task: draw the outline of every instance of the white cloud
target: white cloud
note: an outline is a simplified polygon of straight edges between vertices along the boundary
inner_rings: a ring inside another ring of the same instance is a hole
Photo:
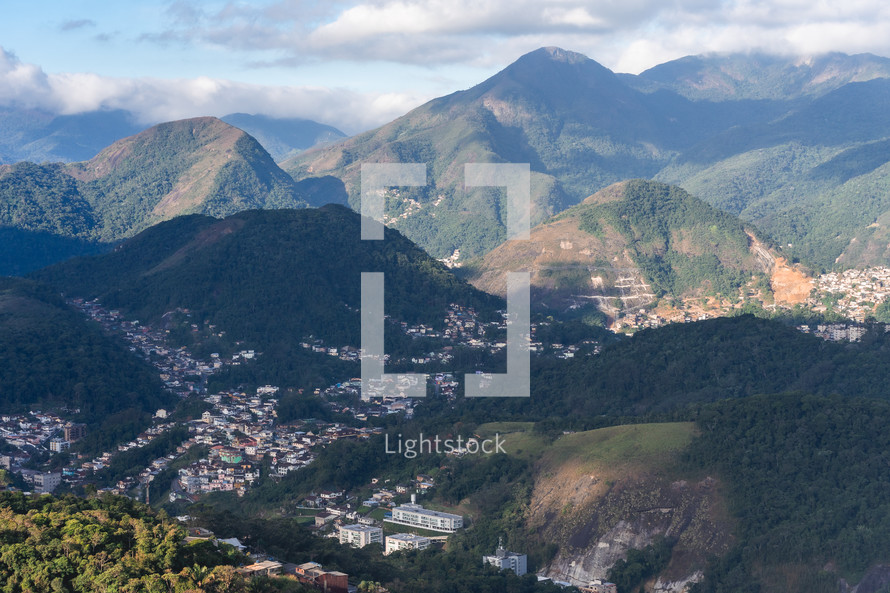
[[[86,73],[47,74],[37,66],[23,63],[12,54],[0,47],[0,104],[42,109],[61,114],[72,114],[101,109],[125,109],[133,112],[146,124],[207,115],[221,116],[234,112],[261,113],[278,117],[298,117],[311,119],[339,127],[348,133],[355,133],[388,122],[430,98],[404,93],[359,93],[351,90],[319,87],[265,86],[202,77],[191,79],[115,78]]]
[[[0,104],[10,105],[27,108],[55,109],[59,106],[51,90],[47,75],[37,66],[23,63],[13,54],[0,47]]]
[[[277,63],[299,63],[308,59],[370,61],[433,65],[456,64],[476,65],[494,62],[504,65],[517,58],[517,46],[525,52],[543,45],[556,45],[582,52],[614,69],[637,71],[682,55],[719,51],[759,50],[786,53],[813,53],[837,51],[890,54],[890,8],[881,0],[852,0],[841,3],[827,0],[625,0],[362,0],[323,4],[306,0],[277,0],[250,5],[230,3],[213,11],[184,10],[182,1],[172,5],[170,29],[156,35],[162,39],[175,38],[183,43],[205,43],[238,50],[277,51],[282,56]]]
[[[215,63],[231,63],[242,70],[275,73],[290,68],[301,74],[316,75],[328,67],[337,74],[320,77],[328,86],[353,84],[376,92],[308,85],[278,86],[227,81],[224,69],[214,77],[180,78],[112,77],[86,73],[47,73],[0,48],[0,102],[72,114],[101,107],[133,110],[145,123],[202,115],[221,115],[235,111],[310,118],[355,132],[384,123],[437,94],[468,87],[536,48],[553,45],[580,52],[619,72],[635,72],[689,54],[759,50],[785,54],[812,54],[830,51],[866,52],[890,56],[890,6],[879,0],[771,0],[391,0],[344,0],[336,3],[313,0],[267,0],[248,3],[180,0],[168,3],[165,25],[128,33],[145,56],[161,43],[187,60],[192,47],[206,58],[208,47]],[[63,21],[61,29],[93,29],[94,20]]]

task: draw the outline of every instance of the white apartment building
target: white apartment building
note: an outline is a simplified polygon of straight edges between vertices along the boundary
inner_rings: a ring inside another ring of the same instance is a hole
[[[400,533],[385,537],[385,549],[384,554],[387,555],[400,550],[411,549],[416,549],[420,550],[428,548],[431,542],[430,538],[406,533]]]
[[[392,512],[392,518],[385,520],[392,523],[441,532],[452,533],[463,527],[463,516],[425,509],[421,506],[412,502],[395,508]]]
[[[383,543],[383,532],[381,528],[367,525],[353,524],[339,527],[339,540],[341,544],[348,544],[354,547],[360,548],[373,543]]]

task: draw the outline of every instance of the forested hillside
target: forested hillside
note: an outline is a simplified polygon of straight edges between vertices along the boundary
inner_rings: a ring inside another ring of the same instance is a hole
[[[68,307],[52,289],[27,280],[0,277],[0,405],[5,413],[27,411],[31,409],[66,410],[63,416],[88,424],[88,435],[78,446],[92,450],[106,447],[141,431],[158,408],[173,404],[174,397],[165,390],[154,369],[127,350],[124,344],[102,334],[99,328]]]

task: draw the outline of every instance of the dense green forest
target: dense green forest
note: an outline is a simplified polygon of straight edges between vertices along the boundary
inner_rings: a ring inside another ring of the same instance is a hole
[[[837,591],[837,574],[822,572],[824,566],[833,565],[838,573],[855,583],[873,564],[886,562],[890,541],[890,510],[885,493],[890,485],[890,433],[885,429],[890,421],[890,404],[880,401],[794,394],[754,397],[704,406],[696,412],[700,436],[694,440],[688,453],[688,463],[699,468],[716,469],[727,484],[730,509],[737,520],[737,546],[727,557],[716,560],[698,592],[737,591],[781,590],[788,591]],[[794,567],[805,566],[802,576]]]
[[[631,257],[661,296],[665,294],[680,296],[701,291],[737,298],[740,286],[749,280],[754,273],[762,273],[748,247],[749,239],[745,228],[737,218],[714,208],[678,187],[645,180],[633,180],[625,184],[623,199],[599,204],[583,204],[559,216],[578,216],[580,229],[593,235],[602,236],[606,229],[616,230],[626,239]]]
[[[2,492],[0,500],[0,590],[10,593],[37,591],[72,592],[134,592],[141,591],[163,593],[193,591],[236,593],[249,591],[244,579],[235,572],[233,566],[243,562],[243,557],[229,546],[216,547],[210,542],[184,543],[185,529],[161,515],[157,515],[148,508],[125,498],[109,497],[87,499],[72,497],[30,496]]]
[[[23,276],[31,272],[71,257],[96,254],[109,250],[110,246],[94,241],[63,236],[46,231],[31,231],[10,227],[0,227],[0,276]]]
[[[33,163],[25,162],[0,169],[0,226],[17,228],[30,231],[42,231],[73,238],[92,238],[96,221],[92,206],[82,195],[78,181],[65,172],[64,166],[60,164],[37,165]]]
[[[826,395],[835,394],[890,399],[890,336],[877,324],[857,343],[834,343],[803,333],[781,321],[757,318],[749,314],[640,331],[632,338],[604,342],[600,355],[564,360],[534,357],[532,361],[531,398],[506,400],[460,399],[454,405],[431,396],[419,404],[415,415],[424,419],[440,418],[473,423],[510,420],[537,421],[543,427],[589,429],[643,418],[677,418],[689,404],[768,393],[798,390]],[[600,337],[590,328],[590,338]]]
[[[174,397],[166,391],[153,369],[128,351],[124,345],[104,335],[99,328],[68,307],[53,290],[29,280],[0,277],[0,390],[3,412],[23,412],[36,407],[45,410],[79,410],[79,412],[64,412],[63,416],[89,424],[88,436],[77,445],[84,450],[99,450],[138,433],[146,426],[152,413],[159,408],[172,405]]]

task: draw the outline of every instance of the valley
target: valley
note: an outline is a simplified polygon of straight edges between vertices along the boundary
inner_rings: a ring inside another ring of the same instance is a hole
[[[0,384],[0,583],[15,591],[124,591],[335,591],[339,593],[772,592],[879,593],[890,586],[887,431],[890,414],[890,262],[887,251],[890,120],[885,116],[890,60],[869,54],[826,54],[805,60],[754,53],[688,56],[633,74],[618,74],[580,53],[544,46],[474,86],[432,99],[384,125],[353,135],[311,120],[241,112],[144,125],[123,109],[67,114],[0,105]],[[385,275],[383,342],[386,373],[421,373],[422,397],[372,397],[364,393],[363,272]],[[529,163],[531,212],[529,239],[507,240],[508,197],[501,188],[466,185],[466,163]],[[383,240],[362,239],[360,169],[364,163],[423,163],[427,185],[383,188]],[[528,397],[472,397],[469,384],[489,385],[516,372],[517,359],[507,346],[516,318],[506,297],[509,272],[528,272],[531,316],[519,350],[528,357]]]

